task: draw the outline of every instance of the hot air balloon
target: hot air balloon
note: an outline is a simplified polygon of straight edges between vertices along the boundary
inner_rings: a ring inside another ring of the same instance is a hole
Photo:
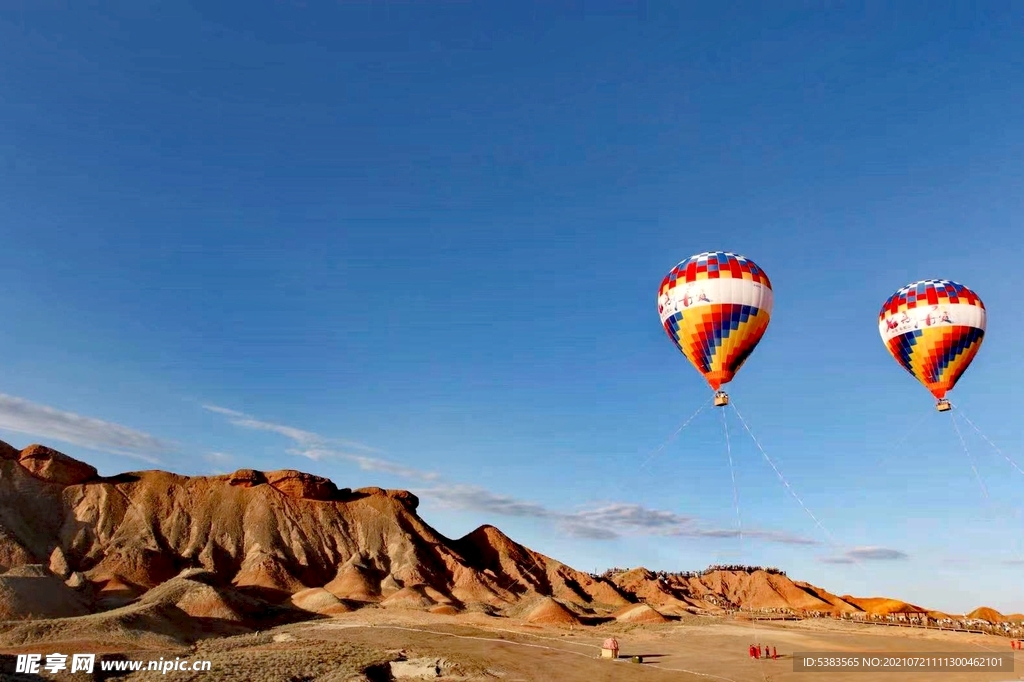
[[[663,327],[674,344],[704,377],[715,393],[715,405],[721,407],[728,404],[728,395],[719,387],[731,381],[762,338],[767,328],[773,305],[773,291],[767,275],[752,261],[742,256],[726,252],[707,252],[692,256],[676,265],[663,280],[658,294],[658,309]]]
[[[927,388],[937,400],[937,410],[944,412],[952,408],[945,396],[956,384],[976,356],[984,337],[987,317],[985,306],[977,294],[962,284],[948,280],[929,279],[911,283],[896,291],[884,304],[879,315],[879,331],[886,348],[899,364]]]

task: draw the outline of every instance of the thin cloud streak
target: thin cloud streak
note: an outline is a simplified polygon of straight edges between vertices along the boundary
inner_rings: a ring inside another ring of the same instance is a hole
[[[538,504],[495,493],[477,486],[457,484],[456,485],[414,490],[417,495],[434,500],[438,505],[449,509],[487,512],[504,516],[546,519],[559,519],[561,515]]]
[[[638,534],[669,537],[730,538],[738,536],[737,530],[701,527],[697,519],[665,511],[650,509],[637,504],[615,503],[593,509],[570,512],[559,512],[539,504],[494,493],[483,488],[466,484],[413,490],[417,495],[430,499],[440,506],[449,509],[482,512],[514,517],[541,519],[554,521],[570,536],[584,539],[613,540],[629,534]],[[817,541],[790,535],[776,531],[746,530],[743,535],[781,544],[818,545]]]
[[[907,554],[898,550],[880,547],[863,547],[861,548],[855,548],[847,552],[847,555],[854,559],[869,560],[900,560],[908,558]]]
[[[237,417],[246,417],[243,413],[231,409],[209,404],[203,404],[202,406],[205,410],[223,415]]]
[[[871,546],[873,547],[861,547],[851,549],[837,556],[824,557],[819,560],[823,563],[832,564],[852,564],[864,561],[894,561],[905,560],[909,558],[908,554],[899,550],[888,548]]]
[[[441,478],[439,474],[432,472],[426,472],[386,460],[359,455],[323,448],[310,448],[306,449],[288,449],[288,453],[293,455],[302,456],[315,461],[334,459],[339,459],[355,463],[361,470],[368,471],[386,473],[400,477],[425,481],[435,481]]]
[[[104,451],[137,459],[154,464],[161,463],[158,454],[168,454],[175,449],[173,445],[149,434],[120,425],[34,403],[25,399],[0,393],[0,429],[61,441],[97,451]]]
[[[329,438],[314,432],[290,426],[262,420],[233,409],[205,403],[202,408],[210,412],[228,417],[228,422],[241,428],[276,433],[294,442],[298,447],[286,449],[288,454],[307,458],[314,461],[332,460],[344,460],[356,464],[361,470],[391,474],[395,476],[428,482],[436,481],[440,478],[439,474],[420,470],[387,460],[362,454],[355,454],[337,449],[337,446],[369,453],[377,453],[376,449],[365,445],[339,439]]]
[[[265,421],[232,409],[210,404],[203,404],[202,408],[208,411],[228,417],[229,423],[242,428],[270,432],[283,436],[305,447],[332,444],[366,452],[376,452],[378,450],[360,443],[338,439],[328,438],[316,433],[286,425]]]
[[[204,459],[210,463],[219,464],[225,464],[233,460],[233,456],[226,453],[218,452],[211,452],[204,455]]]

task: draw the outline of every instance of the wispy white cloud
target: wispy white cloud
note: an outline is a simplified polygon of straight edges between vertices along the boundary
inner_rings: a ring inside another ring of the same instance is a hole
[[[615,540],[621,537],[620,532],[606,527],[601,527],[584,524],[579,524],[567,519],[560,524],[562,528],[569,536],[581,539],[594,540]]]
[[[879,547],[863,547],[849,550],[846,554],[853,558],[864,560],[900,560],[908,558],[908,554],[902,551],[894,549]]]
[[[559,514],[539,504],[521,500],[508,496],[495,493],[480,487],[471,485],[455,484],[423,489],[418,489],[414,491],[418,496],[433,499],[440,507],[456,510],[476,511],[497,514],[502,516],[553,519],[557,519]]]
[[[427,481],[434,481],[440,478],[439,474],[408,467],[388,460],[358,455],[321,447],[302,449],[288,449],[289,454],[303,456],[315,461],[338,459],[354,462],[361,470],[391,474],[399,477]]]
[[[852,564],[864,561],[891,561],[904,560],[909,558],[908,554],[899,550],[888,548],[871,546],[873,547],[861,547],[848,550],[838,555],[821,558],[822,563],[837,564]]]
[[[222,465],[231,462],[234,458],[232,455],[221,452],[209,452],[203,456],[205,460],[213,464]]]
[[[615,503],[574,512],[563,512],[551,509],[540,504],[494,493],[483,488],[465,485],[453,485],[414,490],[417,495],[432,500],[440,506],[453,509],[490,513],[504,516],[543,519],[554,521],[570,536],[588,539],[611,540],[630,534],[703,538],[732,538],[738,535],[738,530],[708,527],[697,519],[667,511],[651,509],[637,504]],[[743,532],[744,536],[782,544],[817,545],[816,541],[777,531],[750,529]]]
[[[801,536],[792,534],[782,531],[764,530],[753,528],[746,528],[741,531],[737,529],[697,529],[692,532],[673,533],[677,535],[710,538],[718,537],[723,538],[751,538],[773,543],[791,545],[816,546],[821,544],[819,541]]]
[[[228,422],[238,427],[275,433],[289,439],[302,446],[310,447],[328,445],[336,445],[351,449],[367,452],[377,452],[377,450],[361,443],[326,437],[316,433],[290,426],[258,419],[254,417],[232,409],[204,403],[203,408],[208,411],[228,417]]]
[[[693,518],[670,512],[650,509],[637,504],[621,503],[612,503],[597,508],[576,512],[573,516],[574,520],[593,526],[614,526],[649,530],[654,532],[665,531],[671,533],[685,527],[690,527],[695,522]]]
[[[366,453],[378,453],[376,449],[360,443],[327,437],[317,433],[287,425],[262,420],[232,409],[214,405],[206,404],[202,407],[210,412],[226,416],[230,423],[241,428],[275,433],[292,441],[297,446],[286,450],[288,454],[305,457],[314,461],[341,460],[352,462],[362,470],[385,473],[404,478],[428,482],[438,480],[440,474],[421,470],[378,457],[371,457],[365,454],[355,454],[346,450],[354,450]]]
[[[203,404],[202,406],[205,410],[222,415],[236,417],[246,417],[243,413],[231,409],[210,404]]]
[[[38,404],[25,399],[0,393],[0,429],[61,441],[94,450],[118,454],[155,464],[161,463],[158,455],[170,453],[175,449],[173,445],[149,434],[120,425]]]

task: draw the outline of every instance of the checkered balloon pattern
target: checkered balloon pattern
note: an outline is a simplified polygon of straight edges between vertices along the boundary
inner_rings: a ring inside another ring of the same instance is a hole
[[[658,294],[658,309],[662,324],[670,339],[715,391],[731,380],[756,347],[767,329],[773,305],[773,292],[768,277],[754,262],[743,256],[726,252],[707,252],[692,256],[676,265],[663,280]]]
[[[878,320],[880,334],[887,349],[900,365],[925,386],[940,401],[956,384],[973,360],[981,346],[985,332],[987,315],[985,307],[978,295],[963,285],[949,280],[930,279],[912,283],[896,291],[883,305]]]

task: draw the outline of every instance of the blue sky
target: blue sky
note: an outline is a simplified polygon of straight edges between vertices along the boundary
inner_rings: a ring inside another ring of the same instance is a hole
[[[773,9],[743,3],[689,11],[656,2],[494,3],[137,3],[87,9],[28,2],[0,13],[0,245],[0,437],[19,446],[42,441],[97,465],[103,474],[153,467],[193,474],[292,467],[330,477],[342,486],[378,485],[416,490],[425,519],[452,538],[490,522],[525,544],[587,571],[615,565],[688,570],[719,561],[771,564],[838,593],[893,596],[956,613],[983,604],[1024,612],[1022,512],[1022,461],[1021,322],[1014,265],[1023,248],[1021,19],[1001,3],[966,9]],[[739,540],[721,411],[705,408],[669,445],[657,450],[709,397],[707,388],[660,328],[655,301],[659,281],[677,261],[705,250],[732,250],[754,259],[772,278],[777,303],[767,335],[729,389],[735,405],[804,507],[787,489],[731,410],[726,411],[744,538]],[[998,452],[961,418],[966,453],[947,413],[887,355],[875,327],[879,307],[896,288],[921,278],[952,278],[978,291],[991,312],[985,345],[951,397]]]

